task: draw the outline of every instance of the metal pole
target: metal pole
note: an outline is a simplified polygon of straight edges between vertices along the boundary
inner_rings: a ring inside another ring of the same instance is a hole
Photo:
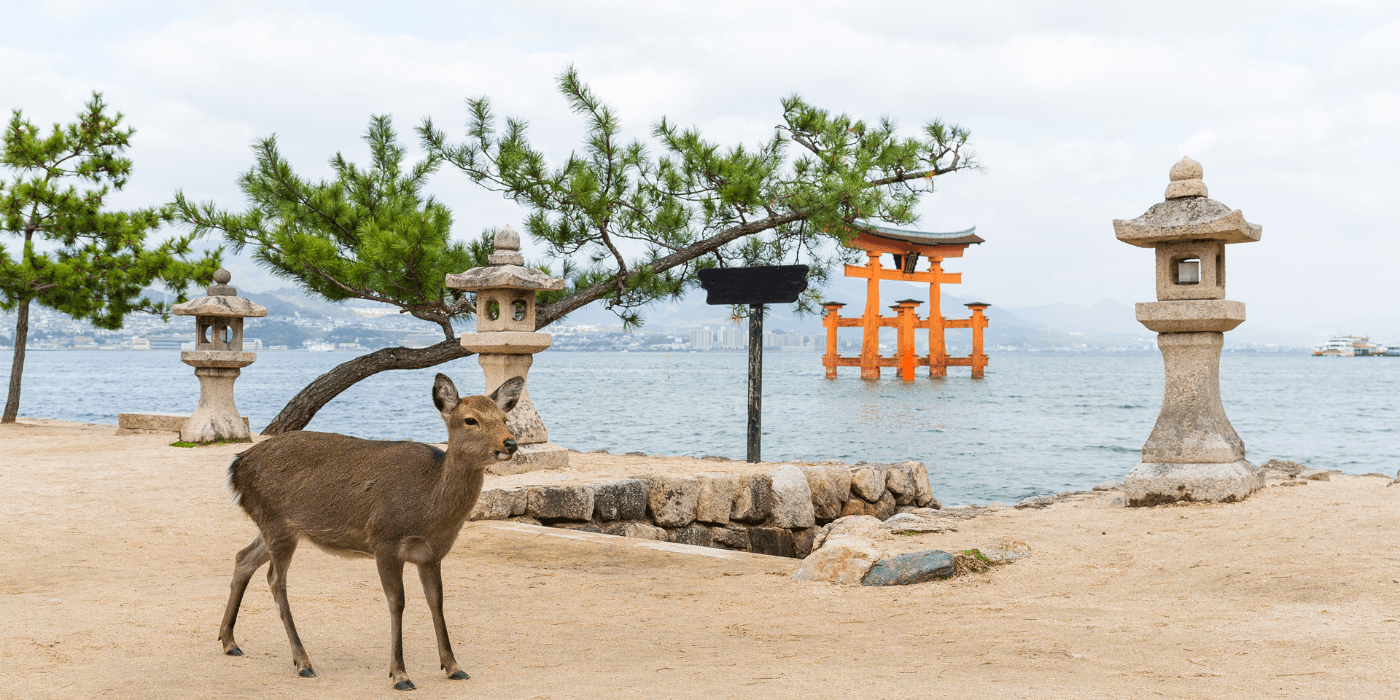
[[[747,462],[752,463],[760,462],[762,373],[763,329],[763,314],[764,306],[760,304],[751,304],[749,308],[749,365],[747,439]]]

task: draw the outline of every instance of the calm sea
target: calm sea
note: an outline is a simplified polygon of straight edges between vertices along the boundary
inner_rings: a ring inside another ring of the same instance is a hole
[[[1006,353],[994,355],[985,379],[972,381],[961,367],[942,379],[864,381],[851,375],[825,380],[817,354],[770,353],[765,356],[763,457],[768,461],[791,459],[918,460],[928,465],[935,494],[948,504],[1012,502],[1033,495],[1088,488],[1101,481],[1119,479],[1137,463],[1160,406],[1163,369],[1157,353]],[[529,389],[555,443],[582,450],[745,458],[746,355],[739,353],[546,353],[536,356]],[[1400,470],[1400,358],[1325,358],[1227,353],[1222,360],[1222,394],[1227,412],[1256,465],[1276,457],[1357,474]],[[118,411],[191,411],[198,400],[198,381],[174,352],[148,351],[28,352],[21,415],[115,424]],[[430,370],[385,372],[360,383],[324,408],[308,428],[371,437],[440,442],[446,433],[429,399],[435,371],[446,371],[464,394],[482,391],[482,372],[473,357]],[[294,393],[321,373],[354,356],[337,352],[263,352],[237,382],[237,403],[256,430],[267,423]],[[7,378],[9,356],[4,355],[0,377]]]

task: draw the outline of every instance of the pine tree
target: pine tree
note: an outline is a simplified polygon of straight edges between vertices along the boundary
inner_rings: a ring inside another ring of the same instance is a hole
[[[191,261],[193,235],[172,238],[147,249],[146,236],[171,219],[168,206],[130,211],[105,210],[104,198],[126,186],[133,163],[122,155],[135,131],[121,127],[122,114],[108,115],[101,94],[95,92],[76,122],[63,127],[56,124],[47,138],[16,109],[5,131],[0,163],[15,175],[11,182],[0,181],[0,233],[22,239],[22,244],[8,250],[0,234],[0,310],[17,310],[15,344],[7,402],[0,423],[14,423],[19,409],[30,306],[33,302],[105,329],[120,329],[127,314],[134,312],[166,314],[169,306],[141,297],[142,290],[158,279],[177,295],[177,302],[185,301],[184,289],[194,281],[207,283],[219,266],[219,250],[207,253],[198,261]]]
[[[386,303],[443,327],[445,341],[425,349],[385,348],[333,368],[298,393],[263,432],[266,436],[306,427],[319,408],[356,382],[379,371],[428,367],[468,355],[455,339],[450,322],[473,314],[473,298],[443,288],[443,274],[486,264],[490,234],[464,247],[449,240],[450,216],[443,205],[421,194],[427,177],[445,163],[529,209],[526,232],[545,244],[567,282],[564,291],[537,294],[537,328],[542,328],[591,302],[602,300],[631,327],[643,322],[638,309],[659,299],[679,297],[696,284],[695,270],[712,266],[805,262],[813,268],[814,287],[803,302],[810,308],[833,265],[850,255],[839,244],[868,222],[911,223],[917,203],[937,176],[977,167],[966,148],[968,131],[933,120],[919,137],[900,137],[888,118],[872,124],[812,107],[796,96],[783,100],[783,122],[770,140],[754,148],[724,148],[663,119],[651,131],[663,154],[655,158],[641,141],[623,141],[616,115],[589,90],[571,66],[557,83],[572,109],[586,118],[589,131],[583,150],[553,169],[526,138],[527,122],[509,118],[499,133],[487,98],[468,99],[471,114],[466,143],[454,144],[427,119],[417,131],[428,156],[405,173],[388,117],[375,117],[367,136],[373,156],[372,168],[362,171],[335,156],[336,180],[314,184],[297,177],[269,137],[257,145],[257,163],[240,181],[252,207],[244,214],[221,213],[211,204],[196,206],[176,195],[178,217],[199,232],[219,230],[237,250],[250,245],[257,261],[327,299],[365,298]],[[644,254],[629,259],[622,248],[640,244]]]

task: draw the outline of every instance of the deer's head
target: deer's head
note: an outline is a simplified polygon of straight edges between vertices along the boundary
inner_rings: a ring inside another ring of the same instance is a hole
[[[450,454],[459,455],[473,464],[483,464],[492,460],[507,461],[512,458],[518,447],[516,440],[506,427],[507,413],[516,406],[524,386],[524,378],[517,377],[510,378],[488,396],[472,396],[460,399],[454,383],[444,374],[438,373],[432,393],[434,404],[445,422],[448,432],[448,449]]]

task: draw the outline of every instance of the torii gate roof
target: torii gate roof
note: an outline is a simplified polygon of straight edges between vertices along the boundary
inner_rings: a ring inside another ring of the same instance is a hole
[[[860,231],[857,237],[868,236],[878,239],[886,239],[927,246],[960,245],[980,244],[985,240],[975,234],[976,227],[971,227],[965,230],[953,232],[932,232],[910,231],[878,226],[866,226],[872,232]]]

